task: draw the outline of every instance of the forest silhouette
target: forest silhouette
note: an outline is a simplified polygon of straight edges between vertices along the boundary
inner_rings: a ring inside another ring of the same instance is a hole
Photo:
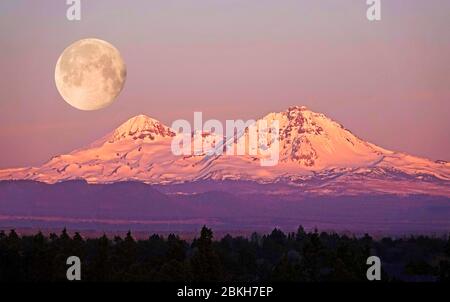
[[[262,235],[255,232],[249,237],[227,235],[218,240],[214,240],[213,231],[205,226],[201,230],[200,235],[189,242],[172,233],[166,237],[155,234],[144,240],[136,240],[129,231],[125,237],[108,238],[105,234],[98,238],[84,238],[77,232],[71,237],[65,229],[58,235],[54,233],[45,236],[40,232],[34,235],[19,236],[16,231],[0,232],[0,281],[5,282],[25,281],[38,282],[66,281],[66,259],[70,256],[77,256],[81,259],[82,281],[104,281],[109,282],[126,281],[149,282],[159,281],[178,282],[215,282],[219,281],[268,282],[348,281],[366,281],[367,257],[375,255],[381,258],[382,266],[382,281],[450,281],[450,237],[442,238],[415,236],[394,239],[386,237],[376,241],[368,235],[359,237],[314,231],[307,232],[300,226],[296,232],[286,234],[279,229],[275,229],[269,234]]]

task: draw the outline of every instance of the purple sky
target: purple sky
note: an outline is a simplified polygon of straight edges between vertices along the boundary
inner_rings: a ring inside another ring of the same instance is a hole
[[[192,119],[194,110],[203,111],[205,119],[258,118],[272,111],[282,111],[291,105],[304,105],[315,111],[322,112],[341,123],[360,137],[383,147],[435,159],[450,160],[450,33],[450,1],[446,0],[382,0],[382,22],[367,22],[365,0],[336,1],[332,0],[309,1],[289,0],[166,0],[140,1],[108,0],[82,1],[82,22],[70,22],[65,19],[66,0],[26,1],[0,1],[0,64],[2,71],[0,86],[0,137],[1,145],[0,168],[41,164],[53,156],[86,145],[108,132],[133,115],[143,113],[169,124],[176,118]],[[79,111],[66,104],[59,95],[54,85],[54,66],[62,50],[74,41],[87,37],[96,37],[109,41],[121,51],[128,68],[127,83],[120,97],[111,107],[95,112]]]

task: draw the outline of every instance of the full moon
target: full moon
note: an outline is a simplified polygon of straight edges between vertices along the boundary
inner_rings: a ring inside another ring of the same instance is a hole
[[[55,80],[56,86],[63,99],[72,106],[81,110],[97,110],[108,106],[115,100],[121,91],[124,85],[127,71],[123,60],[118,50],[112,45],[105,41],[97,39],[82,39],[72,44],[64,50],[57,62],[55,70]]]

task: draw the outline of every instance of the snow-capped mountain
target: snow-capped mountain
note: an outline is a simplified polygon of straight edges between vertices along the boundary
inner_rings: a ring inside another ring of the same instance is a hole
[[[402,153],[387,150],[362,140],[341,125],[322,114],[311,111],[304,107],[292,107],[281,113],[271,113],[262,118],[269,123],[276,120],[279,124],[279,163],[272,167],[260,166],[259,155],[207,155],[222,137],[212,133],[202,133],[202,135],[192,135],[192,140],[201,139],[204,143],[205,149],[192,155],[176,156],[171,151],[172,140],[178,135],[176,131],[156,120],[144,115],[134,117],[122,124],[115,130],[85,148],[78,149],[68,154],[56,156],[40,167],[0,170],[0,180],[27,179],[51,183],[74,179],[83,179],[92,183],[106,183],[130,180],[134,180],[152,184],[164,184],[183,183],[204,180],[233,180],[288,184],[292,190],[322,194],[331,193],[354,194],[361,192],[372,192],[410,194],[417,193],[450,196],[450,164],[442,161],[436,162]],[[234,148],[235,141],[225,147]]]

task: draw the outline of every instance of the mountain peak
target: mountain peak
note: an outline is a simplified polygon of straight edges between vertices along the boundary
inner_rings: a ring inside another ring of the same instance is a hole
[[[143,114],[141,114],[133,117],[128,120],[122,124],[113,132],[112,139],[114,141],[118,141],[124,139],[131,139],[135,140],[140,139],[145,139],[154,140],[158,137],[171,137],[176,134],[168,127],[159,121],[148,116]]]
[[[128,119],[130,120],[127,121],[143,121],[150,120],[154,121],[156,120],[152,118],[147,115],[143,114],[139,114],[135,116]]]
[[[287,110],[288,112],[292,112],[292,111],[296,112],[301,111],[311,111],[305,106],[290,106]]]
[[[238,180],[274,183],[286,182],[295,186],[302,190],[310,185],[309,192],[340,194],[353,194],[355,190],[393,193],[427,193],[450,196],[449,191],[443,182],[450,180],[450,164],[445,162],[435,162],[401,153],[389,151],[360,139],[336,122],[321,113],[312,111],[303,106],[293,106],[281,112],[271,113],[262,118],[270,125],[274,121],[278,121],[279,128],[278,153],[279,157],[278,164],[272,167],[262,167],[257,159],[261,155],[219,156],[196,155],[192,156],[175,156],[171,149],[171,137],[175,136],[174,131],[157,120],[145,115],[138,115],[131,118],[117,128],[88,147],[75,150],[68,154],[57,156],[40,167],[0,170],[0,180],[29,179],[52,183],[73,179],[83,179],[95,183],[106,183],[131,180],[154,184],[184,183],[201,180]],[[203,145],[209,144],[216,138],[204,137]]]

